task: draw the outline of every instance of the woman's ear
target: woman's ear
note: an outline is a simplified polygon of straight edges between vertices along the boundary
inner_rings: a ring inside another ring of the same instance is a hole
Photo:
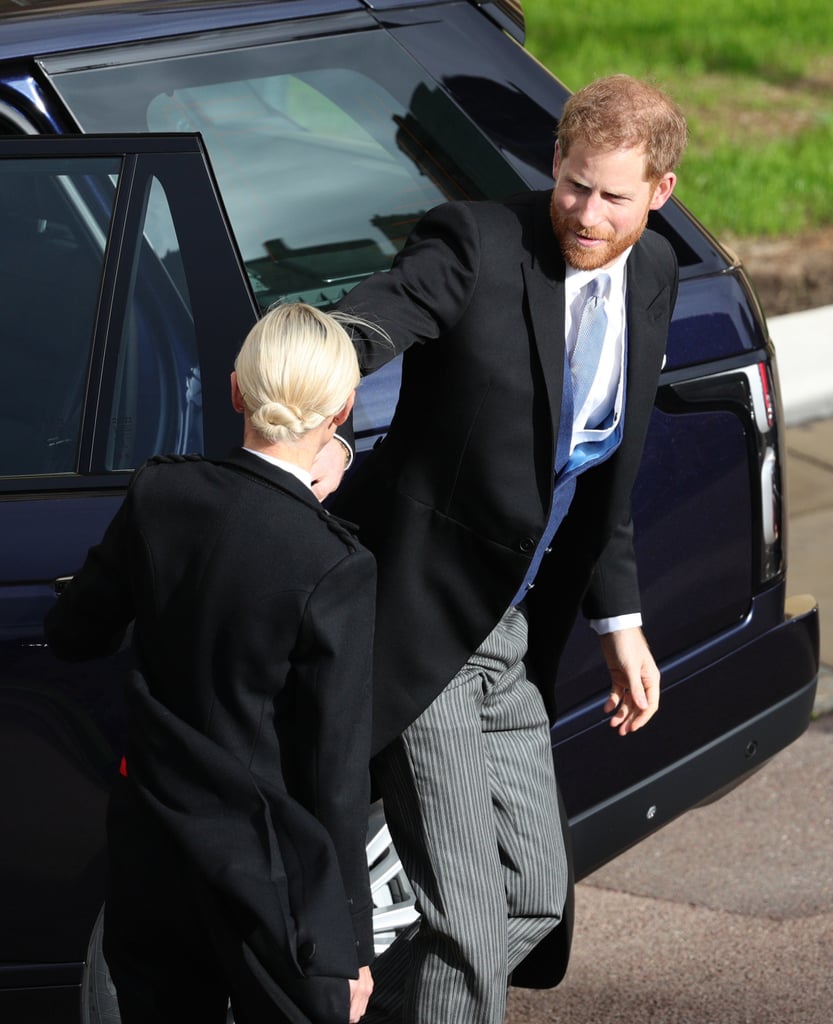
[[[242,394],[238,384],[236,372],[232,370],[230,377],[230,382],[231,402],[233,407],[236,412],[241,413],[245,412],[245,406]]]
[[[354,388],[341,410],[334,415],[333,420],[336,426],[339,426],[345,422],[349,416],[353,408],[355,400],[356,392]]]

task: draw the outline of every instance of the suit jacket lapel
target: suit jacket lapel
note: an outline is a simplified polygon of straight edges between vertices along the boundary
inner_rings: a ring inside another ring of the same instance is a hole
[[[635,408],[651,410],[667,339],[668,292],[669,288],[667,277],[658,276],[656,265],[642,244],[636,243],[627,263],[627,401],[628,413]],[[637,427],[633,416],[626,413],[625,430]]]
[[[564,329],[565,317],[565,266],[553,232],[549,214],[551,192],[541,192],[531,209],[533,248],[529,259],[522,266],[529,306],[529,316],[534,341],[542,369],[551,416],[553,435],[553,457],[559,426],[565,363]]]

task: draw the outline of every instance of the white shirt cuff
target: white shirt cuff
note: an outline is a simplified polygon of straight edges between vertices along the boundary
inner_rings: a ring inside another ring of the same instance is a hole
[[[631,613],[623,615],[607,618],[590,620],[590,625],[598,635],[603,635],[629,628],[638,628],[642,626],[642,618],[641,613]]]

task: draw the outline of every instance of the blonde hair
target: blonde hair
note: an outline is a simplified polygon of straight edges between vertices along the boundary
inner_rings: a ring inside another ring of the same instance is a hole
[[[328,314],[304,303],[278,305],[267,312],[249,332],[234,363],[238,385],[253,429],[270,443],[295,441],[343,408],[360,379],[359,365],[354,346],[342,323],[350,323],[349,319],[338,314]]]

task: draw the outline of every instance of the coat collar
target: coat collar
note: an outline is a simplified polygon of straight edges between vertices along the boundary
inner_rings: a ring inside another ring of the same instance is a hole
[[[656,236],[644,235],[633,248],[627,264],[627,343],[628,349],[627,366],[628,401],[635,399],[653,403],[666,346],[669,320],[673,300],[666,252],[660,258],[654,250]]]
[[[240,447],[234,449],[225,458],[214,460],[217,464],[228,466],[248,475],[256,477],[302,501],[318,511],[322,509],[317,498],[297,477],[277,466]]]
[[[235,449],[224,458],[212,460],[215,464],[226,466],[246,475],[257,478],[300,501],[316,513],[333,530],[349,543],[354,544],[359,529],[357,525],[328,511],[309,489],[296,476],[240,447]]]

